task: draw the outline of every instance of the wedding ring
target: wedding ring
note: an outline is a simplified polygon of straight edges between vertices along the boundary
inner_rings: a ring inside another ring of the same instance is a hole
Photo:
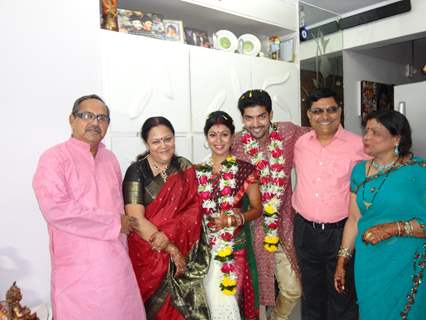
[[[368,239],[372,237],[374,235],[370,232],[367,232],[365,235],[365,239]]]

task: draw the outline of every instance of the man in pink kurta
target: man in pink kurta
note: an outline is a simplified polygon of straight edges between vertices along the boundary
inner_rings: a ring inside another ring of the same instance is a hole
[[[312,93],[308,98],[309,108],[307,114],[311,125],[314,130],[300,137],[295,145],[294,154],[294,161],[297,177],[297,183],[295,191],[292,197],[292,204],[297,213],[294,222],[294,239],[296,251],[302,278],[303,295],[302,300],[302,320],[354,320],[358,318],[354,285],[353,280],[353,266],[352,261],[348,267],[345,294],[341,295],[334,289],[333,281],[339,247],[341,242],[345,222],[349,212],[349,182],[352,169],[357,162],[366,158],[363,149],[361,137],[343,129],[340,123],[342,111],[336,100],[336,95],[332,90],[324,88]]]
[[[291,170],[293,166],[293,151],[296,140],[310,129],[298,126],[290,122],[275,122],[274,125],[283,141],[283,152],[285,160],[283,167],[283,171],[286,177],[284,188],[285,192],[281,196],[281,205],[279,209],[279,231],[280,245],[277,252],[270,252],[264,249],[263,242],[265,236],[263,218],[257,219],[254,223],[254,248],[258,272],[260,304],[267,306],[275,305],[272,316],[273,320],[287,320],[301,295],[301,290],[298,275],[298,269],[295,250],[293,244],[293,222],[294,214],[291,204]],[[272,110],[272,102],[269,95],[266,91],[257,89],[248,91],[239,98],[239,107],[245,128],[258,143],[260,152],[266,155],[266,159],[270,161],[270,153],[268,149],[271,140],[269,135],[271,130]],[[239,159],[251,163],[252,157],[244,151],[244,147],[241,139],[242,133],[240,132],[235,135],[232,153]],[[277,280],[279,291],[277,299],[275,293],[275,279]]]
[[[49,149],[41,157],[32,183],[42,213],[48,225],[52,269],[51,276],[51,291],[53,314],[54,320],[92,320],[96,319],[111,320],[145,320],[145,312],[128,254],[125,233],[131,229],[135,222],[123,215],[123,205],[121,187],[121,172],[115,156],[100,143],[106,132],[109,124],[109,111],[102,99],[95,95],[80,97],[75,103],[70,119],[72,130],[72,137],[67,141]]]

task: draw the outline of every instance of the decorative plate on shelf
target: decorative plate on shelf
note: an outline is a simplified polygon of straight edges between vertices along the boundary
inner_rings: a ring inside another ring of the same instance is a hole
[[[255,35],[251,34],[243,34],[238,38],[239,48],[238,48],[240,53],[247,55],[253,56],[257,56],[261,49],[261,45],[260,41]]]
[[[218,31],[217,31],[215,35],[216,35],[215,44],[216,48],[222,50],[230,52],[234,52],[237,50],[238,46],[238,42],[237,38],[231,31],[227,30],[220,30]]]

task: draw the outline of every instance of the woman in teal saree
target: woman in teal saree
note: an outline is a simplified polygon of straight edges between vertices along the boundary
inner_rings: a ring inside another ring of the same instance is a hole
[[[426,319],[426,288],[423,277],[426,260],[426,236],[424,224],[426,223],[426,161],[410,154],[411,142],[411,131],[407,119],[397,111],[379,111],[367,115],[365,131],[363,139],[365,152],[371,156],[372,160],[360,162],[353,170],[351,181],[351,194],[350,217],[346,223],[335,275],[335,287],[338,292],[344,293],[345,279],[345,264],[351,257],[355,246],[355,280],[361,320]]]

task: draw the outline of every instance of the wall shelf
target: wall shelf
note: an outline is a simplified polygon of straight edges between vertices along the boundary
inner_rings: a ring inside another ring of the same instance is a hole
[[[184,22],[184,26],[204,30],[210,33],[223,29],[230,30],[238,36],[245,33],[252,33],[258,36],[269,36],[274,35],[285,36],[298,31],[298,11],[296,1],[276,0],[258,0],[143,0],[120,0],[118,4],[118,8],[133,10],[137,10],[162,14],[168,19],[181,20]]]
[[[274,120],[300,123],[299,64],[296,56],[295,62],[287,62],[188,45],[182,43],[123,33],[100,30],[100,39],[102,62],[102,84],[103,96],[110,104],[113,121],[110,128],[111,146],[118,156],[122,168],[124,171],[142,145],[136,134],[142,124],[148,117],[159,115],[166,116],[174,125],[177,137],[176,142],[177,152],[195,162],[201,161],[210,151],[204,147],[205,138],[203,132],[204,121],[210,112],[219,109],[227,112],[233,117],[237,130],[242,128],[241,116],[237,108],[237,102],[240,95],[247,90],[255,88],[265,89],[270,93],[274,107]],[[289,0],[260,0],[121,0],[118,4],[118,8],[161,14],[167,19],[182,20],[186,27],[204,30],[211,35],[218,30],[225,29],[232,31],[236,36],[246,33],[251,33],[263,40],[262,52],[267,53],[264,39],[275,34],[284,38],[294,38],[296,51],[298,47],[297,4]]]

